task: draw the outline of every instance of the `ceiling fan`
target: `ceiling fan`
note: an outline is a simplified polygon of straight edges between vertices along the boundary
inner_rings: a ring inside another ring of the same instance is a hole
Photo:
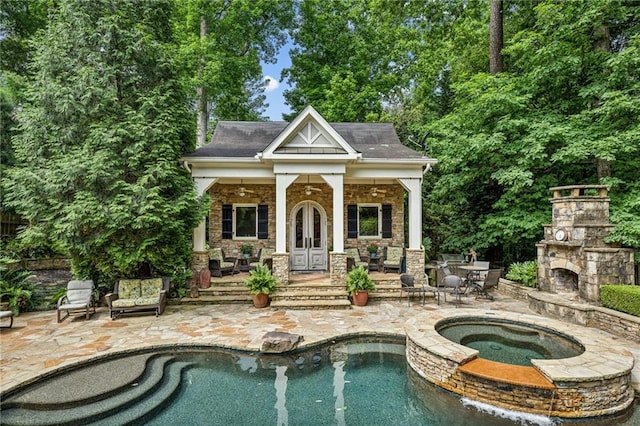
[[[237,193],[238,196],[243,197],[248,193],[255,193],[255,191],[247,189],[243,186],[242,187],[243,181],[241,178],[241,186],[238,188]]]
[[[312,191],[323,191],[319,188],[318,188],[311,186],[309,180],[309,176],[307,176],[308,180],[307,184],[305,187],[305,194],[307,195],[311,195]]]
[[[386,193],[387,191],[383,189],[378,189],[375,185],[375,178],[373,186],[374,185],[371,189],[371,196],[373,197],[377,197],[379,193],[382,194]]]

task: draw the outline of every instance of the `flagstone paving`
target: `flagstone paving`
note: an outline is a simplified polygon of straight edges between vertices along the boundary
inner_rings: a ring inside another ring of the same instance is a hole
[[[408,307],[406,301],[385,301],[345,310],[289,310],[257,309],[249,305],[169,305],[162,316],[157,318],[153,315],[130,315],[112,321],[106,308],[101,308],[88,320],[83,316],[73,316],[58,325],[54,311],[24,313],[15,318],[13,328],[0,331],[0,392],[4,393],[22,383],[31,381],[43,374],[83,361],[123,351],[160,346],[218,346],[258,352],[264,334],[270,331],[280,331],[302,335],[304,339],[300,346],[307,346],[343,335],[360,333],[405,334],[404,324],[410,318],[443,308],[450,309],[453,305],[449,303],[438,306],[431,298],[424,306],[417,302]],[[494,301],[476,300],[466,297],[459,309],[474,308],[500,310],[531,314],[527,304],[498,294]],[[636,392],[640,392],[640,345],[613,336],[613,339],[633,353],[636,361],[632,379]],[[597,329],[590,329],[594,335],[612,336]],[[567,331],[571,331],[572,324],[567,323]]]

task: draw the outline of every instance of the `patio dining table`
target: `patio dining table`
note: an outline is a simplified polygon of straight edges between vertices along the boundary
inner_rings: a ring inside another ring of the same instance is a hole
[[[468,289],[473,282],[473,281],[477,281],[480,277],[480,272],[485,272],[489,270],[489,266],[481,265],[467,264],[469,265],[461,265],[456,267],[461,270],[467,271],[467,275]]]

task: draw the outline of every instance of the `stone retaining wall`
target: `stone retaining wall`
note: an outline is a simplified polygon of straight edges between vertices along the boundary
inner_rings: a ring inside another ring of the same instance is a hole
[[[504,295],[517,300],[528,300],[528,294],[533,291],[537,291],[535,288],[527,287],[520,284],[516,282],[501,278],[500,277],[499,282],[497,289],[498,292]]]
[[[531,292],[529,295],[529,308],[540,314],[565,321],[589,327],[595,327],[613,334],[635,342],[640,342],[640,318],[625,313],[602,307],[567,300],[560,298],[548,293],[538,292]]]

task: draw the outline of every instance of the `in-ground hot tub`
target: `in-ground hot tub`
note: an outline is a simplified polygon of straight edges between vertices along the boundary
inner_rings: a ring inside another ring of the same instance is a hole
[[[532,366],[532,359],[559,359],[577,356],[584,352],[584,348],[577,340],[566,334],[532,324],[525,324],[515,321],[496,318],[478,317],[465,317],[467,316],[443,320],[436,324],[436,331],[444,337],[454,342],[479,351],[478,357],[502,363],[524,366]]]
[[[579,418],[607,415],[625,410],[633,403],[634,393],[630,383],[634,359],[626,349],[618,349],[614,342],[583,327],[572,325],[570,334],[565,323],[542,317],[505,312],[467,309],[463,310],[445,310],[417,316],[407,322],[407,362],[419,374],[427,380],[447,390],[474,400],[509,409],[554,417]],[[542,335],[538,342],[551,336],[558,337],[578,352],[574,355],[541,360],[537,355],[529,357],[529,366],[496,361],[481,357],[481,351],[455,342],[441,335],[438,331],[454,324],[462,325],[460,336],[477,340],[478,333],[472,329],[477,322],[499,327],[507,325],[518,332]],[[466,333],[464,323],[470,324]]]

